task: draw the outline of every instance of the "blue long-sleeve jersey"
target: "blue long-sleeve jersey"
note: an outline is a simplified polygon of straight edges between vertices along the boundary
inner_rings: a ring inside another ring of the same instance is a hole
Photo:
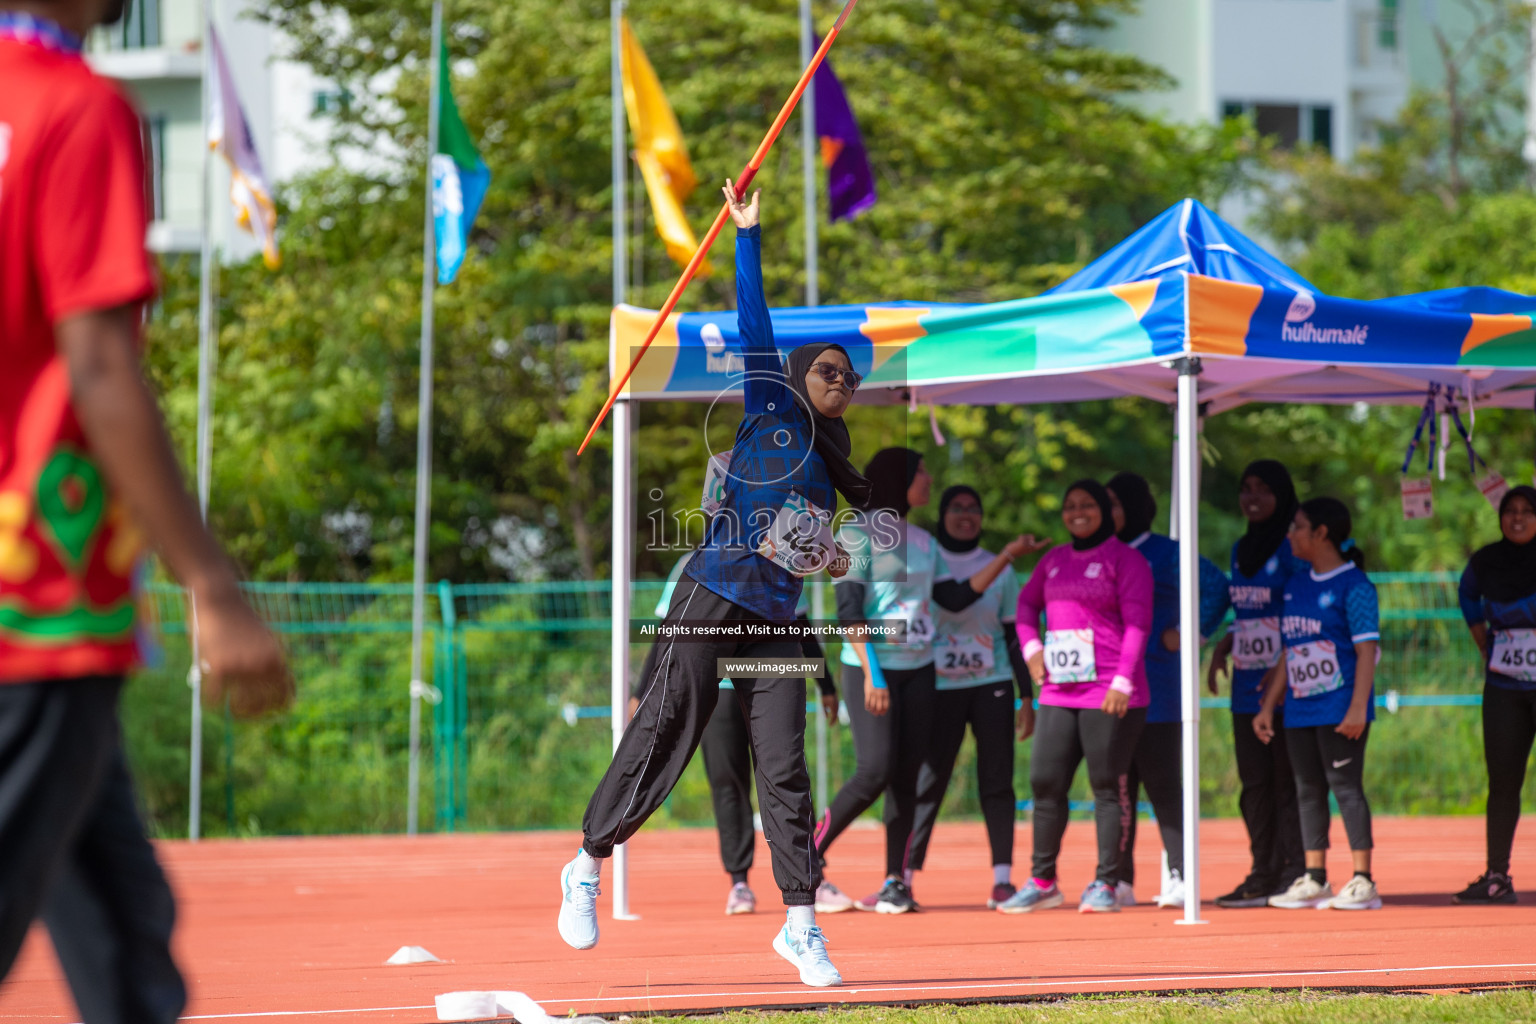
[[[759,227],[737,232],[736,250],[737,320],[745,371],[743,419],[737,431],[720,510],[712,517],[708,535],[686,570],[690,577],[720,596],[775,623],[793,623],[803,581],[759,552],[758,546],[792,493],[831,513],[837,500],[824,459],[814,450],[812,423],[798,396],[788,387],[774,339],[761,276]]]

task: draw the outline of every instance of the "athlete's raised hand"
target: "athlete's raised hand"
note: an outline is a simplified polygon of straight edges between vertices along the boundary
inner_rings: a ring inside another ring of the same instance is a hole
[[[732,180],[727,178],[722,191],[729,206],[731,219],[738,229],[746,230],[759,224],[759,204],[760,190],[753,191],[750,202],[745,201],[745,197],[738,198]]]

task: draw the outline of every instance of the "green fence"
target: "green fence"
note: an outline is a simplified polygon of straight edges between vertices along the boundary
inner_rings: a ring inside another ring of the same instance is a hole
[[[426,671],[441,701],[423,706],[421,822],[438,830],[576,827],[592,784],[609,759],[609,586],[605,581],[517,585],[436,586],[427,595]],[[404,831],[407,800],[411,588],[399,585],[259,584],[247,588],[261,613],[284,638],[299,682],[299,698],[290,712],[261,723],[238,723],[215,711],[204,717],[203,835],[234,835]],[[1477,813],[1483,809],[1486,783],[1480,747],[1480,673],[1476,651],[1459,616],[1452,574],[1376,574],[1382,605],[1384,655],[1378,678],[1379,725],[1373,730],[1367,778],[1373,805],[1382,813]],[[129,748],[148,817],[159,836],[186,835],[188,823],[190,696],[185,683],[189,658],[183,600],[177,588],[157,585],[151,592],[162,656],[126,692],[124,712]],[[1221,699],[1206,698],[1202,722],[1202,807],[1206,815],[1236,814],[1230,719]],[[707,787],[697,760],[658,817],[674,823],[704,823],[712,819]],[[853,747],[845,728],[831,728],[825,772],[832,792],[853,770]],[[959,817],[979,813],[968,743],[945,812]],[[636,584],[633,608],[648,611],[660,593],[659,581]],[[1029,744],[1019,746],[1018,793],[1027,798]],[[638,672],[645,649],[632,649],[633,671]],[[1536,810],[1536,790],[1527,789],[1527,804]]]

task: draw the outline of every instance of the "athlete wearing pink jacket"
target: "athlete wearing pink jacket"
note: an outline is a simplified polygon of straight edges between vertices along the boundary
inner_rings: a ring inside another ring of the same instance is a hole
[[[1057,858],[1068,819],[1070,790],[1078,765],[1086,760],[1094,796],[1098,854],[1097,873],[1079,901],[1080,912],[1119,910],[1119,861],[1127,840],[1127,825],[1135,811],[1128,793],[1127,776],[1146,717],[1149,694],[1143,659],[1152,619],[1153,579],[1148,560],[1114,536],[1111,496],[1099,482],[1086,478],[1069,486],[1061,512],[1073,543],[1053,549],[1041,560],[1019,595],[1016,629],[1040,699],[1031,762],[1034,849],[1031,880],[997,909],[1008,914],[1060,906],[1064,899],[1057,881]]]
[[[1048,684],[1040,688],[1040,704],[1072,708],[1100,708],[1110,687],[1128,696],[1130,708],[1145,708],[1151,699],[1143,659],[1151,624],[1153,583],[1149,563],[1133,548],[1113,536],[1094,547],[1077,551],[1070,543],[1053,548],[1042,559],[1021,591],[1017,606],[1017,630],[1026,661],[1047,649],[1046,639],[1058,633],[1091,630],[1094,673],[1087,673],[1079,636],[1054,646],[1046,660]],[[1040,630],[1041,612],[1045,615],[1045,634]],[[1057,682],[1075,677],[1089,677],[1077,682]]]

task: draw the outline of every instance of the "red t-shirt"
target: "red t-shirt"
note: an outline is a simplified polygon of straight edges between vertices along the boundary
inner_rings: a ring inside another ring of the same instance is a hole
[[[146,301],[154,294],[155,281],[145,246],[146,221],[143,154],[138,116],[116,85],[94,74],[78,55],[0,36],[0,683],[125,672],[135,664],[133,571],[141,549],[139,537],[108,487],[72,408],[67,369],[56,348],[55,325],[74,315]]]

